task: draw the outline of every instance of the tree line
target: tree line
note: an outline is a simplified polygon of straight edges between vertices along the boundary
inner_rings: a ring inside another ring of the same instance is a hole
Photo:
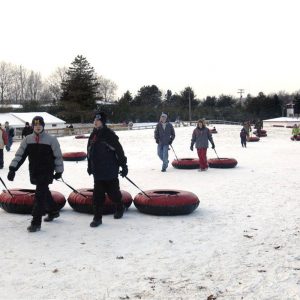
[[[296,116],[300,114],[300,91],[290,94],[282,92],[266,95],[262,92],[255,96],[249,94],[244,98],[229,95],[209,96],[201,100],[197,97],[192,87],[186,87],[178,93],[174,93],[170,90],[164,92],[155,85],[144,86],[139,89],[136,95],[132,95],[130,91],[126,91],[119,99],[115,99],[117,85],[110,80],[98,75],[84,56],[77,55],[69,68],[61,67],[45,80],[42,80],[40,73],[29,71],[22,67],[3,62],[0,63],[0,100],[1,104],[18,103],[23,105],[22,111],[47,111],[69,122],[90,122],[92,114],[99,109],[106,111],[111,122],[153,122],[157,121],[162,111],[168,113],[172,121],[179,120],[195,120],[199,118],[214,119],[220,119],[238,121],[273,118],[285,115],[286,104],[293,102]],[[6,109],[1,107],[2,112]]]

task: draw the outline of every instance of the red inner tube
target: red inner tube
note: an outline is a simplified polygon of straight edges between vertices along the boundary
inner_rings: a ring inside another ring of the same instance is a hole
[[[255,136],[256,137],[253,136],[251,137],[249,137],[248,142],[257,142],[261,139],[260,138]]]
[[[93,189],[82,188],[77,190],[79,193],[72,192],[69,196],[67,200],[71,207],[76,211],[86,213],[93,213],[93,205],[92,207],[93,199]],[[114,213],[115,209],[115,207],[113,201],[109,198],[107,194],[106,193],[103,209],[103,213],[105,214]],[[121,190],[122,197],[122,201],[125,207],[127,208],[131,205],[133,200],[131,195],[127,191]]]
[[[87,156],[88,155],[84,152],[65,152],[67,153],[63,153],[63,160],[68,161],[76,161],[85,160]]]
[[[3,191],[0,195],[0,205],[4,210],[8,212],[19,213],[31,213],[33,207],[35,194],[35,190],[29,189],[9,189],[10,193],[7,191]],[[50,191],[53,199],[60,209],[65,205],[66,201],[64,195],[58,192],[54,191]],[[10,192],[12,195],[11,197]]]
[[[89,137],[90,136],[82,135],[77,135],[76,134],[75,139],[88,139]]]
[[[175,215],[186,214],[190,213],[195,210],[198,206],[200,202],[197,196],[191,192],[179,190],[164,190],[161,189],[157,190],[151,190],[145,191],[145,194],[141,193],[137,194],[134,199],[134,204],[141,212],[158,215]]]
[[[199,159],[191,158],[181,158],[183,159],[173,160],[172,165],[174,168],[181,169],[194,169],[199,168]]]
[[[209,167],[214,168],[234,168],[237,164],[238,163],[236,159],[232,158],[218,158],[214,159],[208,159],[208,163]]]

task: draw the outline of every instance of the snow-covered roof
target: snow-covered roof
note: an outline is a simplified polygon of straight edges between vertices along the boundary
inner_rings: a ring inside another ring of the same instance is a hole
[[[0,113],[0,122],[3,126],[6,121],[8,121],[10,126],[19,128],[20,127],[24,127],[25,123],[27,122],[31,123],[32,119],[36,116],[42,116],[44,119],[46,125],[59,124],[63,124],[67,123],[65,121],[54,116],[46,112],[26,112],[22,113]]]
[[[300,122],[300,118],[292,117],[279,117],[277,118],[276,118],[264,120],[264,122]]]
[[[22,121],[23,121],[23,125],[26,122],[31,122],[34,117],[37,116],[42,116],[44,120],[46,125],[49,124],[65,124],[65,121],[54,116],[46,112],[26,112],[22,113],[10,113],[13,115]]]
[[[24,126],[24,122],[23,122],[12,114],[10,113],[0,113],[0,123],[1,123],[3,127],[6,121],[10,123],[8,124],[13,127],[22,127]]]

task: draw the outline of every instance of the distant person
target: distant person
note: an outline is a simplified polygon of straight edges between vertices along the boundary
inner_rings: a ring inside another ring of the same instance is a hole
[[[131,130],[132,130],[133,126],[133,122],[131,120],[128,124],[128,129]]]
[[[159,157],[162,161],[163,162],[161,171],[165,173],[169,162],[168,158],[169,144],[170,146],[175,138],[175,131],[173,125],[169,122],[167,120],[167,114],[163,113],[162,112],[159,123],[157,123],[154,133],[154,137],[157,144],[157,153]]]
[[[261,131],[263,124],[262,126],[262,121],[258,119],[256,123],[255,122],[256,135],[259,137],[261,137]]]
[[[22,139],[28,135],[33,133],[33,129],[29,124],[29,122],[27,122],[26,121],[25,126],[22,131]]]
[[[251,125],[250,121],[245,121],[243,126],[247,133],[247,140],[249,140],[251,132],[252,132]]]
[[[199,163],[200,167],[199,171],[207,171],[208,169],[207,156],[206,156],[208,145],[208,140],[211,144],[213,149],[215,149],[215,145],[210,131],[205,125],[205,121],[201,119],[197,121],[197,126],[193,131],[191,142],[190,150],[193,151],[194,143],[196,146],[197,152],[199,159]]]
[[[247,132],[244,127],[241,129],[240,135],[241,143],[242,147],[246,147],[247,138],[248,136]]]
[[[114,219],[118,219],[122,218],[124,211],[124,206],[122,202],[122,196],[119,185],[118,173],[124,178],[128,173],[127,160],[122,147],[119,141],[119,137],[115,133],[115,132],[106,126],[106,122],[107,118],[105,112],[98,112],[94,118],[94,128],[89,138],[87,147],[88,157],[88,167],[87,171],[89,175],[93,174],[94,180],[93,203],[94,218],[90,224],[90,227],[97,227],[102,224],[103,207],[105,199],[105,194],[106,192],[115,205]],[[118,171],[121,166],[121,172]]]
[[[59,211],[56,204],[53,199],[48,185],[52,183],[53,179],[57,179],[61,178],[64,168],[61,150],[57,138],[48,134],[44,130],[45,125],[44,120],[41,116],[35,116],[32,121],[32,125],[34,132],[23,139],[9,167],[9,172],[7,176],[8,180],[13,181],[17,170],[21,167],[28,155],[29,163],[30,184],[36,185],[36,188],[32,213],[33,219],[32,217],[31,225],[26,229],[30,232],[35,232],[40,230],[43,215],[48,212],[48,216],[43,220],[50,223],[53,219],[59,217]]]
[[[3,149],[4,151],[4,146],[7,144],[8,140],[8,138],[5,130],[3,129],[1,123],[0,125],[0,169],[3,169],[4,165],[4,154]]]
[[[293,140],[297,140],[298,137],[300,133],[300,129],[297,124],[294,124],[292,131],[293,139]]]
[[[9,126],[9,122],[7,120],[5,123],[5,128],[8,139],[8,141],[6,145],[6,150],[9,152],[13,143],[14,132],[14,128],[13,128]]]

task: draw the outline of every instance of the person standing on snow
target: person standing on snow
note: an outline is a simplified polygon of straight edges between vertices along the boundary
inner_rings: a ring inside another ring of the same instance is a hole
[[[33,133],[33,129],[29,124],[29,122],[27,122],[26,121],[25,126],[22,131],[22,139],[28,135]]]
[[[3,149],[4,151],[4,146],[7,144],[8,140],[8,138],[6,132],[2,127],[0,123],[0,169],[3,169],[4,163],[4,154]]]
[[[204,120],[198,120],[197,126],[194,130],[192,136],[190,150],[193,151],[194,144],[196,144],[196,147],[199,159],[200,169],[197,171],[207,171],[208,168],[207,157],[206,155],[208,146],[208,142],[209,140],[214,150],[215,146],[212,136],[209,129],[205,126],[205,124]]]
[[[292,131],[293,139],[293,140],[297,140],[297,138],[300,133],[300,129],[297,124],[294,124]]]
[[[5,128],[8,139],[8,141],[5,147],[6,147],[7,152],[9,152],[13,143],[13,138],[15,134],[14,133],[14,128],[13,128],[9,126],[9,122],[7,120],[5,123]]]
[[[162,112],[159,123],[156,126],[154,133],[154,137],[157,144],[157,153],[159,157],[162,161],[163,162],[161,171],[165,173],[169,162],[168,157],[168,153],[169,147],[172,143],[175,138],[175,131],[173,125],[169,122],[167,120],[167,114],[163,113]]]
[[[246,147],[247,137],[247,135],[248,137],[247,132],[244,127],[241,129],[240,135],[241,143],[242,147]]]
[[[113,218],[118,219],[122,218],[124,211],[124,207],[122,201],[122,195],[120,190],[118,176],[120,167],[123,169],[119,172],[123,178],[128,174],[127,160],[117,135],[111,129],[106,126],[106,116],[104,112],[100,112],[95,115],[94,122],[94,128],[89,138],[87,147],[88,159],[88,167],[87,171],[89,175],[93,174],[94,180],[93,203],[94,216],[93,220],[90,224],[91,227],[96,227],[102,224],[103,205],[105,200],[105,193],[107,193],[110,198],[114,203],[116,209]]]
[[[62,155],[59,143],[56,137],[50,135],[44,131],[44,119],[40,116],[35,116],[32,121],[33,133],[25,137],[22,141],[9,167],[9,172],[7,176],[8,180],[13,181],[17,170],[18,170],[28,156],[29,160],[29,170],[31,183],[36,186],[35,196],[32,214],[33,217],[30,226],[26,229],[30,232],[34,232],[39,231],[41,227],[42,217],[47,211],[48,215],[43,221],[48,222],[53,221],[53,219],[59,217],[59,212],[57,206],[50,193],[48,185],[52,183],[54,179],[60,179],[64,170]]]

